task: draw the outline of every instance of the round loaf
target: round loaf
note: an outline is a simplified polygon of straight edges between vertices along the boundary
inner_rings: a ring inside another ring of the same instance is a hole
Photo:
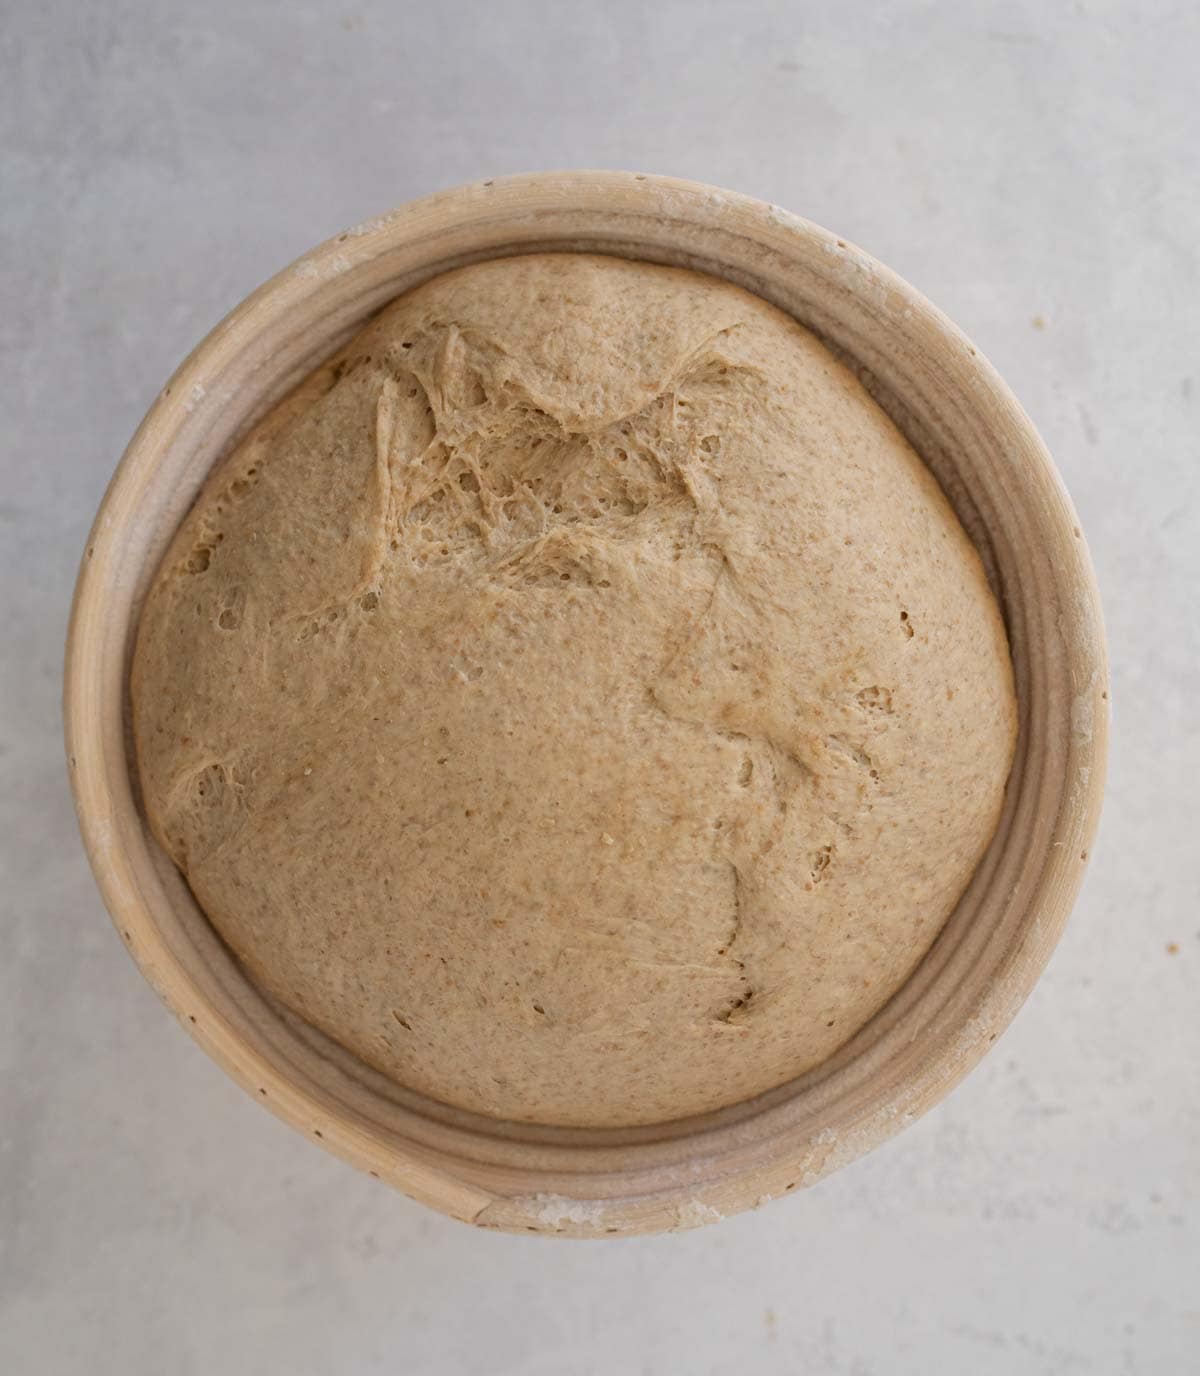
[[[464,1109],[519,1121],[599,1127],[661,1122],[743,1101],[819,1064],[888,1001],[930,946],[982,856],[998,821],[1017,723],[1004,629],[978,557],[930,473],[849,370],[796,322],[746,291],[697,273],[598,256],[560,254],[491,260],[437,278],[398,300],[276,408],[216,471],[170,547],[142,612],[132,677],[135,740],[146,813],[213,924],[261,987],[402,1085]]]

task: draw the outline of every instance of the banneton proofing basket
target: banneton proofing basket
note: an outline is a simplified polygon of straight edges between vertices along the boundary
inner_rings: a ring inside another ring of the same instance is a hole
[[[426,1204],[481,1227],[585,1236],[630,1234],[696,1226],[808,1185],[879,1144],[941,1099],[979,1060],[1030,992],[1060,933],[1080,882],[1100,809],[1108,720],[1106,655],[1095,583],[1075,513],[1040,438],[1007,387],[959,330],[902,280],[851,244],[774,206],[692,182],[614,172],[567,172],[487,181],[419,200],[335,237],[259,288],[201,343],[158,396],[120,463],[92,529],[78,582],[67,645],[64,716],[71,777],[85,845],[114,923],[143,973],[192,1036],[251,1096],[326,1149]],[[141,809],[129,731],[128,671],[140,604],[165,549],[211,468],[270,407],[387,301],[437,273],[480,259],[545,250],[600,252],[695,268],[738,283],[794,315],[849,360],[934,472],[980,551],[1002,605],[1015,664],[1021,731],[999,832],[962,900],[918,970],[877,1016],[825,1064],[771,1092],[713,1114],[649,1127],[595,1130],[517,1125],[462,1112],[396,1086],[258,992],[210,927],[180,875],[152,838]]]

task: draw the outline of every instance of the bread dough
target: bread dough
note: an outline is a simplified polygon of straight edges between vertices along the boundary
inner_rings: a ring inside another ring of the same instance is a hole
[[[905,981],[953,909],[996,828],[1017,727],[1004,627],[975,552],[929,472],[853,375],[815,337],[758,297],[698,273],[601,256],[544,254],[485,262],[441,276],[399,299],[279,406],[215,472],[171,545],[142,613],[132,679],[136,747],[148,819],[218,931],[260,986],[397,1082],[458,1107],[514,1120],[593,1126],[643,1124],[702,1113],[761,1093],[816,1065],[860,1028]]]

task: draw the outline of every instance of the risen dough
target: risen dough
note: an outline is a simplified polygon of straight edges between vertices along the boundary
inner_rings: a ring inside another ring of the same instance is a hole
[[[928,471],[854,377],[811,334],[757,297],[703,275],[600,256],[544,255],[485,262],[436,279],[398,300],[264,421],[210,480],[165,558],[142,616],[133,674],[136,742],[148,818],[221,935],[263,988],[398,1082],[457,1106],[517,1120],[599,1126],[664,1121],[744,1100],[817,1064],[859,1028],[905,981],[962,893],[996,826],[1016,728],[1005,634],[977,556]]]

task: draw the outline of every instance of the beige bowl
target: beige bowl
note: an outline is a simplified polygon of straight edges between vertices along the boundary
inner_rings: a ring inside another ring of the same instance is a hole
[[[199,345],[158,397],[123,457],[94,524],[78,581],[67,647],[64,714],[71,775],[84,841],[109,911],[143,973],[202,1047],[251,1094],[302,1133],[422,1202],[483,1227],[591,1236],[669,1230],[704,1223],[811,1183],[878,1144],[939,1100],[982,1056],[1026,998],[1055,944],[1079,885],[1100,808],[1107,732],[1107,671],[1097,592],[1076,516],[1039,436],[1002,380],[955,327],[900,278],[851,245],[778,208],[696,183],[613,172],[571,172],[489,181],[427,198],[336,236],[258,289]],[[162,554],[210,469],[266,410],[389,299],[437,273],[482,258],[545,250],[587,250],[692,267],[732,280],[790,312],[851,361],[935,473],[982,554],[1005,615],[1014,659],[1022,727],[1001,827],[967,892],[919,969],[887,1006],[827,1063],[772,1092],[715,1114],[646,1128],[587,1130],[508,1124],[464,1113],[398,1088],[286,1012],[253,986],[210,927],[178,872],[152,839],[141,809],[128,729],[128,670],[139,606]]]

